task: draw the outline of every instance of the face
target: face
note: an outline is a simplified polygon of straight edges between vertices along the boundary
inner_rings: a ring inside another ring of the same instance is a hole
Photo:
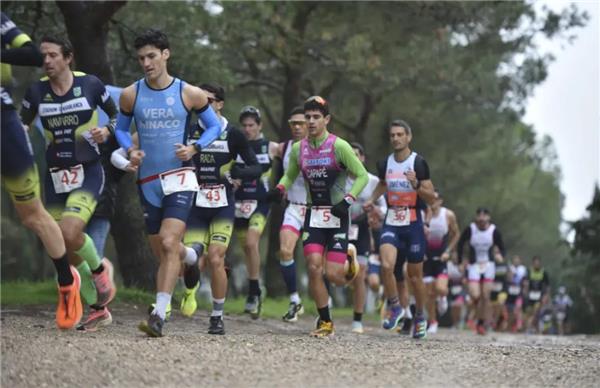
[[[307,123],[304,114],[295,114],[290,117],[288,121],[291,131],[293,140],[296,141],[303,139],[307,134]]]
[[[43,68],[47,76],[52,79],[70,70],[69,66],[72,60],[71,56],[66,57],[62,54],[61,46],[53,43],[45,42],[41,44],[40,48],[43,58]]]
[[[522,261],[520,257],[521,256],[514,256],[512,260],[512,264],[515,266],[517,266],[521,265]]]
[[[308,126],[308,135],[311,137],[318,137],[322,135],[326,129],[331,117],[330,115],[324,116],[322,112],[318,110],[309,110],[305,112],[305,118],[307,122]]]
[[[435,193],[435,199],[431,207],[433,211],[437,211],[441,208],[443,204],[443,200],[439,195],[438,193]]]
[[[476,217],[476,221],[475,221],[479,229],[485,229],[489,226],[490,222],[490,215],[483,212],[480,212]]]
[[[210,105],[217,114],[220,114],[222,109],[224,105],[224,101],[217,100],[213,92],[211,92],[206,90],[203,90],[208,99]]]
[[[159,78],[165,71],[170,53],[169,49],[160,50],[159,48],[151,45],[146,45],[137,50],[138,60],[147,79],[150,80]]]
[[[412,137],[407,131],[404,127],[398,126],[392,126],[389,131],[390,141],[392,147],[395,152],[402,151],[408,147],[412,138]]]
[[[539,270],[541,267],[541,260],[538,258],[534,258],[532,264],[534,269]]]
[[[355,154],[361,162],[365,163],[365,157],[360,151],[358,148],[353,148],[353,150]]]
[[[242,129],[249,140],[254,140],[258,138],[260,134],[262,126],[256,122],[254,118],[250,116],[243,118],[241,122]]]

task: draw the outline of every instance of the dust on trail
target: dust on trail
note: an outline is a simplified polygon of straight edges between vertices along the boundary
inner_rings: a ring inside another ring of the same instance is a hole
[[[271,319],[252,320],[245,316],[232,315],[225,318],[226,336],[207,335],[208,315],[201,311],[191,319],[182,317],[176,312],[165,328],[166,338],[148,339],[136,327],[138,322],[145,317],[145,311],[129,305],[120,305],[114,308],[112,326],[94,333],[70,331],[62,332],[55,328],[52,309],[48,307],[2,309],[1,334],[1,387],[75,387],[224,386],[446,386],[597,386],[600,375],[600,341],[599,337],[579,336],[564,337],[493,334],[482,337],[466,332],[444,330],[421,341],[370,326],[362,336],[351,333],[348,321],[336,321],[336,337],[327,340],[309,338],[307,334],[314,324],[309,316],[294,325]]]

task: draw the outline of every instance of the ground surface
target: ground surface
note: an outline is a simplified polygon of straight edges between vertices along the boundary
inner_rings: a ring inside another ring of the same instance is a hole
[[[600,375],[600,338],[579,336],[553,337],[495,334],[479,337],[471,333],[446,330],[418,341],[371,326],[364,335],[351,334],[349,322],[336,321],[336,338],[325,340],[309,338],[307,334],[313,323],[309,316],[296,324],[288,324],[272,319],[254,321],[244,316],[226,316],[226,336],[211,336],[206,334],[208,315],[202,311],[190,320],[176,313],[166,328],[166,338],[149,339],[136,329],[137,322],[145,317],[143,309],[128,304],[115,307],[113,326],[94,333],[62,332],[55,329],[52,309],[48,307],[3,308],[1,334],[1,387],[110,387],[257,386],[501,386],[565,386],[574,387],[597,386]]]

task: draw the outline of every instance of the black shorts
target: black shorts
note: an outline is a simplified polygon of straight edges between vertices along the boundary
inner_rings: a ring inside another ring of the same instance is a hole
[[[304,253],[305,257],[316,252],[322,254],[327,250],[327,255],[326,260],[340,264],[345,263],[347,259],[348,239],[349,217],[340,220],[340,226],[337,228],[322,228],[310,226],[311,212],[311,208],[307,208],[304,226],[303,239]]]
[[[349,231],[349,237],[352,237],[352,228],[358,228],[358,233],[357,239],[348,241],[356,247],[358,257],[359,256],[368,256],[370,253],[370,242],[371,242],[368,224],[366,223],[359,224],[351,224]]]

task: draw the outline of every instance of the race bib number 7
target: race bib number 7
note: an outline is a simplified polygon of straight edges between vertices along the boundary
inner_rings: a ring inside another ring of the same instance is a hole
[[[65,169],[55,171],[51,171],[51,175],[55,191],[58,194],[64,193],[68,193],[82,186],[84,179],[84,170],[82,164],[76,166]]]
[[[198,185],[193,167],[187,167],[168,171],[159,175],[160,180],[164,195],[169,195],[177,192],[190,191],[197,191]]]
[[[310,223],[309,222],[310,227],[321,228],[339,228],[341,224],[340,219],[331,214],[331,208],[311,208]]]
[[[196,200],[196,206],[203,208],[213,208],[226,207],[228,204],[227,193],[226,189],[224,185],[221,185],[213,187],[200,187],[198,190]]]
[[[388,208],[386,219],[386,224],[392,226],[405,226],[410,225],[410,209],[407,207],[399,207],[397,208]]]

